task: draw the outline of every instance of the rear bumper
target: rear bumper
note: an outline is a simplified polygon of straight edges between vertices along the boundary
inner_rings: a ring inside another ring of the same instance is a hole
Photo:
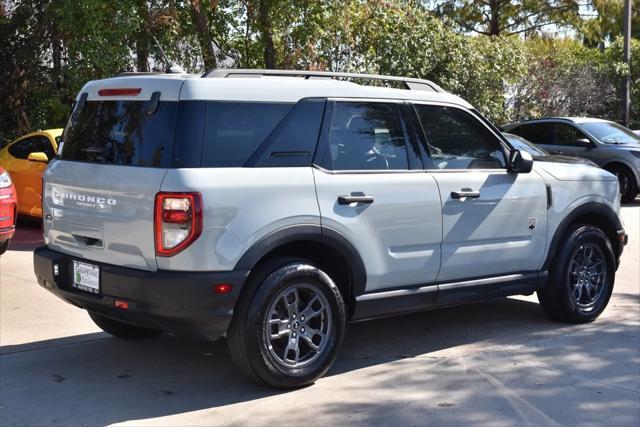
[[[0,242],[4,242],[6,240],[10,239],[14,236],[15,230],[15,226],[10,226],[12,227],[0,228]]]
[[[199,339],[214,340],[226,332],[232,319],[234,307],[248,272],[244,271],[210,272],[144,271],[79,259],[41,246],[34,251],[34,268],[39,284],[64,300],[78,307],[99,313],[114,319],[145,327],[164,330],[178,335]],[[100,293],[96,295],[72,287],[73,265],[74,259],[100,266]],[[232,291],[226,294],[214,294],[213,286],[220,283],[233,284]],[[126,302],[128,306],[127,310],[115,307],[115,300]],[[54,276],[54,265],[58,265],[58,275]]]

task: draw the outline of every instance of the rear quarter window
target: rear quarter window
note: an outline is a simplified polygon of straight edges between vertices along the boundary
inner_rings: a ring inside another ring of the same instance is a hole
[[[208,102],[207,107],[201,165],[203,167],[242,167],[294,105],[289,103],[233,102]]]

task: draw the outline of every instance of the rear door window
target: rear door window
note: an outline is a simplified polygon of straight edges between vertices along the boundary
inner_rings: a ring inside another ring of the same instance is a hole
[[[349,101],[336,101],[333,105],[329,128],[327,132],[325,144],[318,162],[323,167],[330,170],[402,170],[409,169],[407,153],[407,145],[397,103]]]
[[[201,167],[242,167],[267,137],[276,127],[293,106],[289,103],[235,102],[209,102],[207,106]]]
[[[518,126],[517,128],[510,130],[510,132],[526,139],[536,144],[546,144],[548,145],[553,144],[554,140],[553,135],[553,123],[534,123]]]
[[[74,111],[64,133],[60,158],[66,160],[118,165],[156,167],[168,167],[172,165],[173,138],[178,102],[160,101],[156,107],[152,101],[88,101],[76,104],[80,111]]]

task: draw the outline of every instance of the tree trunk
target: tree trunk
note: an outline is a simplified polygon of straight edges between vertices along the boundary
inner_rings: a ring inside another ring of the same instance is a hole
[[[52,56],[54,80],[56,88],[60,89],[62,82],[62,41],[58,31],[54,23],[51,27],[50,37],[51,37]]]
[[[273,35],[272,24],[270,16],[270,12],[273,4],[271,0],[260,0],[259,9],[259,17],[258,17],[264,45],[264,58],[265,68],[270,69],[275,69],[276,67],[274,42],[273,41]]]
[[[209,31],[209,28],[206,16],[202,9],[202,5],[200,0],[190,0],[191,11],[194,23],[198,34],[198,38],[203,57],[205,68],[209,69],[216,68],[217,64],[215,52],[213,44],[213,40]]]
[[[142,19],[141,26],[136,37],[136,61],[137,71],[142,72],[149,72],[149,67],[148,61],[149,55],[149,43],[151,28],[149,10],[147,4],[147,0],[139,0],[137,3],[140,15]]]
[[[498,36],[500,33],[499,19],[500,11],[500,6],[498,0],[491,0],[489,5],[490,9],[489,36]]]

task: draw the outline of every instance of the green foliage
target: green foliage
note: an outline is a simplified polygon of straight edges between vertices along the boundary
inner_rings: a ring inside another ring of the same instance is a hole
[[[536,36],[538,26],[561,19],[565,25],[576,11],[574,0],[547,1],[535,0],[511,2],[500,0],[489,2],[493,9],[472,8],[478,1],[460,0],[449,2],[422,0],[108,0],[18,0],[0,9],[0,60],[3,66],[0,70],[0,140],[39,128],[64,126],[73,99],[85,81],[108,77],[125,70],[164,70],[166,66],[159,45],[171,60],[191,72],[201,72],[205,65],[202,45],[212,42],[215,62],[221,67],[263,68],[269,62],[277,68],[366,72],[431,79],[450,92],[461,95],[498,124],[524,117],[547,115],[597,115],[616,119],[620,117],[619,87],[628,71],[633,77],[633,114],[640,112],[640,41],[634,40],[631,70],[622,63],[622,41],[613,37],[615,28],[597,33],[611,39],[611,44],[601,53],[582,29],[580,35],[587,43]],[[483,32],[497,23],[500,36],[471,36],[468,31]],[[601,8],[602,22],[617,22]],[[197,5],[202,20],[196,25],[193,5]],[[527,32],[527,38],[505,35],[521,31]],[[464,19],[475,27],[452,24]],[[596,23],[580,23],[579,29]],[[482,19],[495,18],[493,24]],[[429,7],[441,5],[435,12]]]
[[[450,20],[464,31],[493,36],[535,32],[548,25],[566,24],[577,17],[582,2],[574,0],[432,0],[438,14]]]

